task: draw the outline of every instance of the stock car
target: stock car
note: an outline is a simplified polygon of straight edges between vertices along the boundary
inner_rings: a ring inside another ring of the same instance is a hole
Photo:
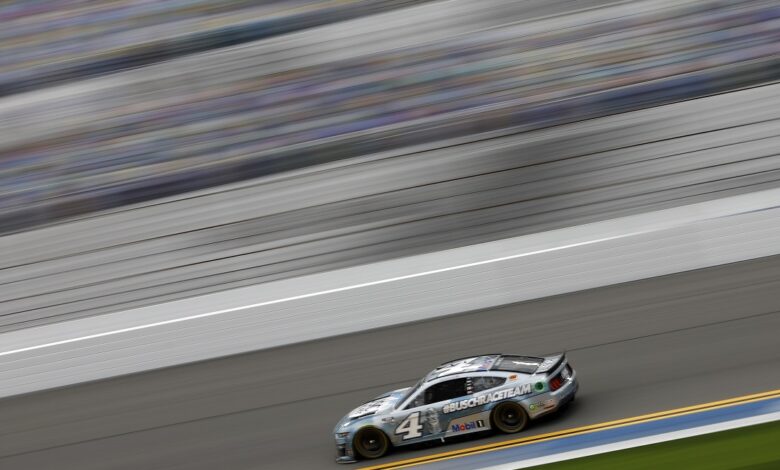
[[[489,354],[449,361],[434,369],[412,387],[391,391],[357,407],[339,421],[334,430],[337,452],[337,463],[350,463],[362,459],[373,459],[381,457],[394,447],[447,438],[475,432],[493,430],[505,433],[514,433],[522,431],[529,421],[559,410],[575,398],[578,387],[576,373],[569,364],[565,354],[541,357],[495,354]]]

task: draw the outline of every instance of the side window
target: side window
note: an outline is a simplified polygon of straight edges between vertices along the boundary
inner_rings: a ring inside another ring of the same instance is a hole
[[[467,385],[467,390],[469,394],[476,393],[491,389],[503,385],[506,381],[506,379],[501,377],[495,377],[486,376],[482,377],[473,377],[469,379],[469,383]]]
[[[429,387],[419,394],[407,408],[412,408],[443,401],[468,395],[466,387],[467,378],[459,378],[440,382]]]
[[[430,387],[425,392],[425,404],[430,404],[452,399],[468,395],[466,388],[467,378],[460,378],[441,382]]]

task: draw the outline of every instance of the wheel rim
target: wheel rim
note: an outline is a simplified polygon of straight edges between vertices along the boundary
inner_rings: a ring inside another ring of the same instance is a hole
[[[360,455],[366,458],[377,458],[382,456],[385,452],[387,448],[387,442],[386,438],[382,432],[375,429],[369,428],[359,431],[355,439],[355,445],[356,449]]]
[[[511,433],[517,432],[523,429],[526,423],[526,416],[523,410],[519,405],[512,403],[506,403],[498,406],[495,411],[495,418],[494,420],[497,426],[501,431]]]
[[[509,427],[513,427],[517,426],[520,422],[520,418],[518,413],[514,410],[508,407],[504,407],[501,412],[500,417],[502,423]]]

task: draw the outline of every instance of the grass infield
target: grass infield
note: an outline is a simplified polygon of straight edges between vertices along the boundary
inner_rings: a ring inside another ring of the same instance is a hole
[[[654,469],[718,470],[733,469],[760,470],[780,470],[780,420],[757,425],[623,450],[533,467],[534,470],[592,470],[615,469]]]

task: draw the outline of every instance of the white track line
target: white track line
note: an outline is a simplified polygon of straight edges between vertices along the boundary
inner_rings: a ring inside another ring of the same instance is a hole
[[[644,232],[632,232],[609,237],[601,238],[506,256],[415,273],[319,291],[256,303],[244,305],[161,321],[129,327],[42,344],[0,352],[0,357],[83,341],[146,329],[230,313],[260,307],[352,290],[410,279],[504,261],[598,243],[637,235]]]

